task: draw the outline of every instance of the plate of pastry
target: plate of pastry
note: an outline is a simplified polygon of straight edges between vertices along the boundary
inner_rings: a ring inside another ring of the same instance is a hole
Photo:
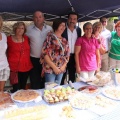
[[[31,89],[27,90],[20,90],[16,92],[11,95],[12,100],[16,101],[17,102],[24,102],[22,103],[26,102],[29,102],[34,101],[39,97],[41,97],[40,93],[34,90],[29,90]],[[42,98],[41,99],[42,101]]]
[[[83,109],[88,109],[95,105],[95,102],[93,98],[92,100],[92,97],[85,95],[87,94],[81,93],[79,93],[71,97],[69,97],[69,101],[70,105],[74,108],[81,109],[85,110]]]
[[[9,93],[5,92],[0,92],[0,110],[3,110],[7,108],[8,110],[8,108],[12,108],[16,107],[16,106],[11,98],[11,95]]]
[[[113,86],[109,87],[106,87],[103,91],[102,93],[107,97],[112,99],[115,100],[120,100],[120,88]]]
[[[77,90],[83,93],[89,94],[93,95],[91,94],[96,94],[100,93],[100,88],[96,87],[98,86],[91,85],[88,85],[81,87]]]
[[[106,85],[111,81],[111,77],[110,72],[105,72],[101,71],[99,72],[94,76],[90,78],[87,79],[90,79],[86,81],[88,81],[87,84],[96,86],[101,87]]]

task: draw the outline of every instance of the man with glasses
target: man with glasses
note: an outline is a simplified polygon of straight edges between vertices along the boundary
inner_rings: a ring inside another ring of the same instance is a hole
[[[108,63],[109,62],[108,59],[109,43],[111,36],[111,32],[106,28],[107,24],[107,20],[108,21],[106,17],[102,17],[101,19],[100,17],[100,22],[102,23],[103,29],[101,33],[101,34],[105,39],[106,48],[106,52],[103,56],[102,54],[101,68],[102,71],[108,71],[109,68]]]

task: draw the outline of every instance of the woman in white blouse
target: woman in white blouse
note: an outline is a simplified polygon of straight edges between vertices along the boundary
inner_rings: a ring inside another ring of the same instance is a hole
[[[0,92],[3,92],[5,84],[5,83],[9,77],[10,71],[7,59],[6,55],[7,45],[7,39],[6,35],[2,32],[0,31]],[[0,18],[0,30],[2,29],[3,21],[1,15]]]

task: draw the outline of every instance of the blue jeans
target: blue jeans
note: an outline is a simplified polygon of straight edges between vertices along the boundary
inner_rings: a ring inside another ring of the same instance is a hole
[[[50,73],[45,73],[45,81],[48,82],[54,82],[60,85],[61,83],[62,78],[63,74],[63,73],[57,75],[53,73],[52,74]]]

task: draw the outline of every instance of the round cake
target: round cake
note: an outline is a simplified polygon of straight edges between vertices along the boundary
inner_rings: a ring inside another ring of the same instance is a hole
[[[22,102],[27,101],[28,101],[36,99],[39,95],[40,94],[33,90],[21,90],[17,92],[13,95],[13,99],[17,101],[24,101]]]

